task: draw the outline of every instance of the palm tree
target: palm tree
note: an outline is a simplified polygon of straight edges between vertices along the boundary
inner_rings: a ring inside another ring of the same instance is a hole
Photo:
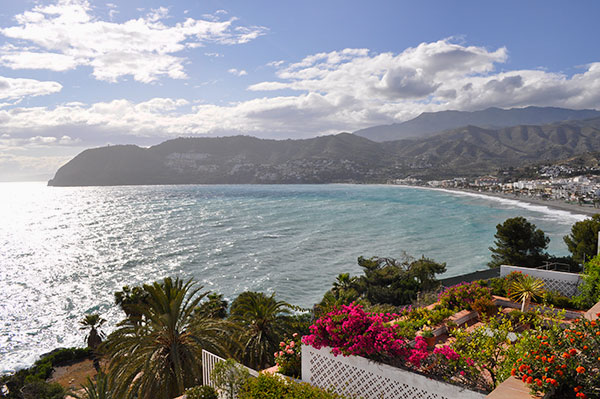
[[[90,329],[90,333],[86,336],[87,346],[93,350],[96,350],[101,343],[105,335],[102,331],[98,330],[107,320],[101,318],[98,314],[91,314],[85,316],[80,322],[82,327],[79,329],[85,330]]]
[[[544,291],[544,282],[541,280],[528,275],[526,275],[521,278],[512,282],[509,287],[509,296],[511,299],[522,303],[521,311],[525,312],[528,308],[532,300],[542,295]]]
[[[276,301],[273,293],[270,297],[262,293],[250,292],[241,293],[232,304],[231,313],[231,319],[239,323],[244,330],[240,337],[242,348],[241,358],[246,365],[252,368],[261,370],[273,364],[273,353],[278,350],[279,344],[285,334],[285,316],[290,314],[291,305],[283,301]]]
[[[99,328],[104,324],[106,320],[101,318],[98,314],[91,314],[85,316],[80,322],[81,326],[80,329],[85,330],[90,329],[89,333],[86,337],[88,347],[92,350],[93,354],[93,360],[94,368],[98,371],[100,370],[100,366],[98,349],[102,342],[105,337],[105,335]]]
[[[201,287],[194,287],[192,280],[186,282],[165,278],[164,281],[143,286],[148,295],[146,304],[136,305],[135,313],[141,315],[141,319],[127,318],[119,324],[118,328],[108,339],[106,347],[111,358],[109,366],[109,381],[114,390],[114,396],[125,399],[170,399],[183,394],[185,388],[202,383],[201,354],[202,348],[224,356],[228,353],[224,343],[232,341],[228,333],[232,324],[223,320],[194,317],[194,312],[205,293],[200,293]]]

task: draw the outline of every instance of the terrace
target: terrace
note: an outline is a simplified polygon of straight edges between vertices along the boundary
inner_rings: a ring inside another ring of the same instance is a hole
[[[556,305],[567,303],[580,281],[577,275],[553,271],[525,269],[552,290],[552,295],[547,293],[536,303],[515,303],[506,293],[524,274],[519,268],[503,266],[500,278],[461,284],[445,289],[434,304],[415,308],[407,307],[397,313],[381,314],[368,313],[360,306],[352,304],[324,315],[311,326],[312,334],[304,337],[301,352],[301,381],[351,397],[374,398],[423,398],[440,399],[461,397],[468,398],[528,398],[550,393],[561,395],[556,397],[599,397],[598,359],[600,355],[600,323],[594,321],[600,311],[600,303],[587,310],[566,309]]]

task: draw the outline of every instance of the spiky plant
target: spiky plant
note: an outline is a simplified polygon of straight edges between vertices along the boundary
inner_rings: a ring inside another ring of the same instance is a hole
[[[76,398],[81,399],[112,399],[114,398],[108,384],[108,380],[107,376],[103,373],[98,373],[95,382],[87,376],[87,381],[82,387],[83,391],[84,391],[83,395],[75,395]]]
[[[135,312],[140,315],[142,322],[128,318],[124,320],[106,342],[107,353],[110,357],[109,370],[109,381],[114,390],[114,396],[123,399],[171,399],[184,393],[185,388],[201,384],[201,352],[203,348],[217,354],[228,355],[225,343],[231,341],[229,331],[231,323],[219,319],[195,318],[194,311],[206,293],[200,293],[201,287],[196,287],[192,280],[185,282],[166,278],[162,281],[143,286],[148,293],[147,302],[136,307]]]
[[[528,275],[526,275],[512,282],[509,287],[509,298],[522,303],[521,311],[525,312],[528,308],[532,300],[541,296],[544,291],[544,282],[541,280]]]

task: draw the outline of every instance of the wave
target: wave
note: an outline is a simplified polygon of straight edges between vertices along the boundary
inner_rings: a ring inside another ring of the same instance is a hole
[[[525,209],[529,211],[542,213],[567,221],[580,221],[589,217],[588,215],[565,210],[552,207],[552,205],[544,205],[536,204],[523,200],[508,198],[504,198],[493,195],[490,195],[482,193],[477,193],[459,190],[455,190],[440,188],[416,186],[402,186],[418,189],[429,190],[449,193],[450,194],[460,196],[472,197],[500,203],[511,206]]]

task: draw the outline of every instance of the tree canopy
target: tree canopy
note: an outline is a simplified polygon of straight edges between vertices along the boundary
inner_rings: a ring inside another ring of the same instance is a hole
[[[527,221],[527,218],[520,217],[509,218],[504,223],[496,225],[497,231],[495,235],[495,247],[489,248],[492,253],[492,260],[487,264],[491,267],[497,267],[503,264],[527,267],[534,267],[539,266],[548,259],[548,255],[545,251],[550,240],[541,229],[537,229],[535,225]]]
[[[600,229],[600,214],[595,214],[591,218],[576,223],[572,226],[570,235],[562,237],[572,255],[574,261],[581,264],[597,255],[598,233]]]
[[[415,259],[404,253],[402,260],[374,257],[370,258],[358,257],[358,264],[363,268],[364,274],[358,281],[358,289],[371,304],[390,304],[396,306],[408,304],[417,299],[417,293],[433,289],[438,283],[434,275],[446,272],[446,264],[437,262],[423,256],[419,259]]]

